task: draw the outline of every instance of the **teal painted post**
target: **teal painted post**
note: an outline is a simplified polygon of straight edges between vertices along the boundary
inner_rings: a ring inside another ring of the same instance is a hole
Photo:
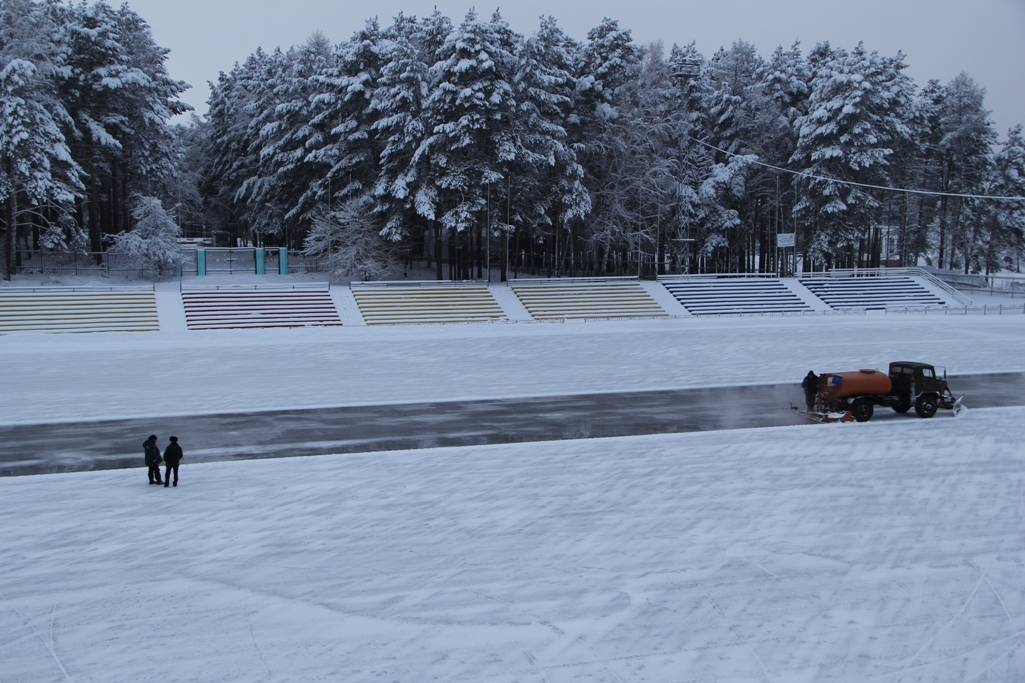
[[[255,248],[256,275],[261,275],[265,274],[265,253],[264,248]]]
[[[180,278],[182,274],[181,269],[182,256],[180,251],[175,259],[174,266],[174,273],[173,277]]]
[[[288,275],[288,253],[287,248],[281,247],[279,250],[279,274],[284,275]]]
[[[197,275],[206,275],[206,266],[205,249],[197,249]]]

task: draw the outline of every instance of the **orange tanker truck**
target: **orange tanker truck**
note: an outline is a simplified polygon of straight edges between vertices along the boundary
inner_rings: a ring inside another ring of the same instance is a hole
[[[872,418],[875,406],[889,407],[899,413],[907,413],[913,406],[917,415],[924,418],[932,417],[939,408],[949,409],[958,414],[963,396],[955,399],[948,386],[945,370],[940,378],[934,366],[923,363],[902,361],[890,363],[888,375],[876,369],[819,374],[813,400],[809,393],[809,409],[805,414],[820,422],[851,421],[866,422]],[[804,385],[808,390],[808,380]]]

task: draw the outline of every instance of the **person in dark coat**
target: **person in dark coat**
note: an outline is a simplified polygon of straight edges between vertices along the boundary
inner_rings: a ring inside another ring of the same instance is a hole
[[[149,484],[162,484],[161,475],[159,467],[162,461],[160,451],[156,443],[157,439],[156,435],[152,435],[143,443],[145,458],[145,462],[148,468]]]
[[[814,372],[810,370],[803,380],[801,385],[805,392],[806,404],[809,411],[814,410],[819,386],[819,377]]]
[[[167,487],[171,484],[171,478],[172,470],[174,475],[173,486],[178,486],[178,472],[179,464],[183,456],[183,451],[179,444],[176,435],[169,437],[170,444],[165,448],[163,456],[165,461],[164,486]]]

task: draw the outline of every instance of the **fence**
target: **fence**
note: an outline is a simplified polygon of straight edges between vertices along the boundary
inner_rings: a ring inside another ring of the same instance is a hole
[[[885,313],[923,313],[930,314],[941,313],[945,315],[1025,315],[1025,304],[1000,304],[994,305],[951,307],[886,307]]]
[[[1025,278],[1019,278],[1007,276],[994,276],[967,276],[955,285],[960,289],[973,293],[987,293],[991,295],[1007,296],[1011,298],[1025,297]]]
[[[105,252],[40,252],[25,260],[24,259],[19,272],[37,272],[48,275],[61,275],[119,277],[138,279],[152,279],[172,274],[171,268],[162,271],[139,266],[137,260],[130,256]]]
[[[38,273],[48,275],[70,275],[116,277],[136,279],[157,279],[178,274],[174,268],[155,269],[139,265],[137,257],[107,252],[38,252],[24,259],[18,271],[22,273]],[[185,275],[199,275],[202,266],[206,274],[251,274],[259,272],[258,248],[207,248],[202,250],[192,247],[183,247],[180,253],[180,274]],[[280,272],[281,258],[285,258],[288,274],[322,272],[324,265],[323,259],[275,247],[264,249],[263,272],[276,274]]]

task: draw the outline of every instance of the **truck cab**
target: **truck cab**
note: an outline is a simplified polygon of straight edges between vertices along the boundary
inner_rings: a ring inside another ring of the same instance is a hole
[[[899,361],[890,363],[888,372],[892,385],[891,394],[898,399],[892,406],[895,411],[901,413],[907,412],[913,405],[919,417],[932,417],[940,406],[945,396],[949,395],[945,370],[941,379],[938,375],[934,366],[920,362]]]

